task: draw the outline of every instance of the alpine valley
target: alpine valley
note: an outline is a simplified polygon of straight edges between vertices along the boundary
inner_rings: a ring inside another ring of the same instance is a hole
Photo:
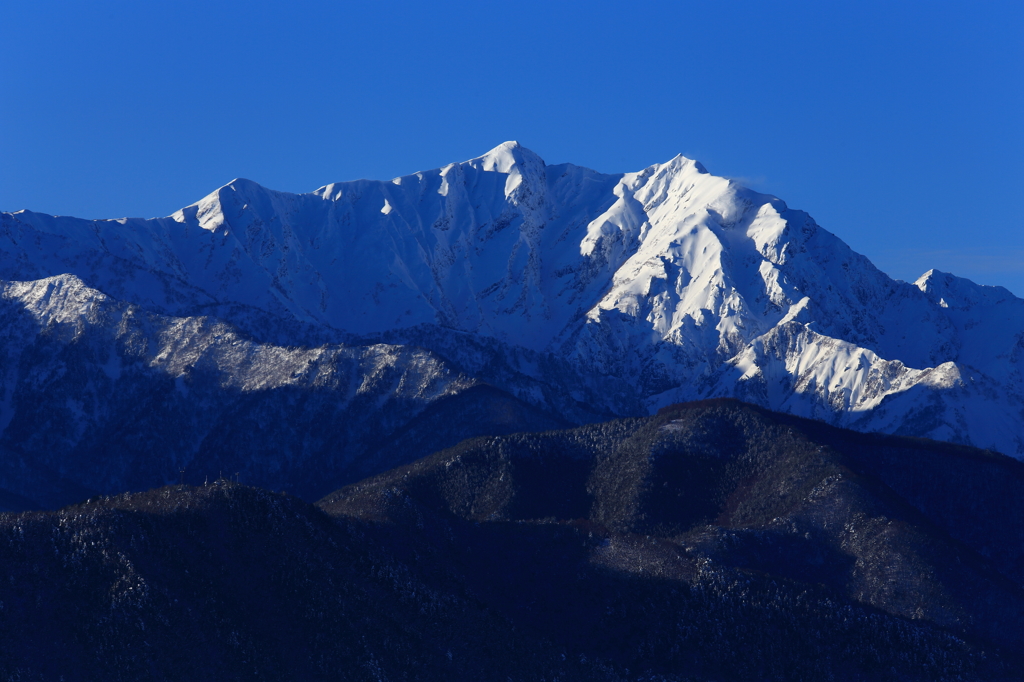
[[[0,215],[0,505],[8,509],[55,508],[88,496],[227,477],[312,498],[475,436],[546,430],[653,413],[663,406],[698,399],[729,397],[854,430],[933,438],[1024,457],[1024,301],[1005,291],[932,270],[913,283],[894,281],[800,211],[720,177],[681,156],[634,173],[608,175],[568,164],[551,165],[513,141],[472,160],[385,181],[338,182],[303,196],[273,191],[240,178],[164,219],[87,220],[22,211]]]

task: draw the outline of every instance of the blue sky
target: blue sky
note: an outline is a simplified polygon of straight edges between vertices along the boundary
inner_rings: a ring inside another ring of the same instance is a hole
[[[275,189],[304,193],[330,182],[366,177],[383,179],[476,156],[505,140],[516,139],[553,164],[568,161],[609,173],[636,170],[681,153],[700,160],[712,173],[734,177],[809,213],[892,276],[911,281],[931,266],[1024,294],[1024,169],[1024,2],[937,3],[703,2],[279,2],[0,2],[0,93],[0,210],[32,210],[90,218],[166,215],[239,176]]]

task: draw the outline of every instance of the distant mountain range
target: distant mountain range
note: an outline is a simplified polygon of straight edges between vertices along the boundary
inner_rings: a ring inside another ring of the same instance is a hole
[[[1024,456],[1024,302],[1005,291],[931,270],[913,284],[892,280],[801,211],[708,173],[699,163],[680,157],[635,173],[607,175],[568,164],[551,166],[512,141],[472,160],[385,181],[338,182],[302,196],[272,191],[240,179],[166,218],[95,221],[22,212],[0,214],[0,505],[12,509],[59,506],[91,494],[139,490],[180,480],[196,484],[222,475],[311,498],[472,436],[544,429],[649,414],[670,403],[725,396],[853,429],[932,438]],[[868,202],[850,206],[872,221]]]
[[[480,437],[333,492],[314,506],[292,497],[221,480],[93,499],[58,511],[0,515],[0,680],[383,680],[679,682],[781,681],[1012,682],[1024,677],[1024,464],[1002,455],[946,443],[855,432],[722,399],[666,408],[657,414],[541,433]]]

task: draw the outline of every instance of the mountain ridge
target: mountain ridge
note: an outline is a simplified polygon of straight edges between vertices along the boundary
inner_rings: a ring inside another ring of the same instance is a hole
[[[384,181],[361,180],[328,184],[309,194],[279,193],[239,178],[166,218],[90,221],[25,212],[0,214],[0,274],[10,306],[34,305],[16,293],[65,275],[113,300],[164,320],[210,317],[257,342],[296,349],[328,345],[367,348],[381,342],[433,352],[438,361],[534,407],[553,421],[577,423],[651,413],[670,403],[725,396],[859,430],[928,437],[990,448],[1024,458],[1024,373],[1024,302],[1006,292],[932,270],[914,284],[891,279],[804,213],[780,200],[712,175],[700,163],[680,156],[633,173],[604,174],[570,164],[550,165],[518,143],[506,143],[477,158]],[[8,365],[0,406],[0,423],[33,425],[15,397],[27,390],[39,400],[44,387],[31,385],[28,375],[49,376],[42,365],[32,371]],[[90,315],[86,304],[67,300],[64,309],[33,318],[38,328],[17,342],[6,330],[8,348],[46,333],[47,324],[71,330]],[[84,355],[76,361],[98,377],[102,366]],[[59,352],[75,355],[75,334],[68,332]],[[50,362],[15,352],[9,362]],[[197,366],[186,362],[174,371],[195,373]],[[12,446],[12,434],[4,430],[0,445]],[[329,457],[355,457],[341,449]]]
[[[52,512],[0,513],[0,639],[0,675],[28,680],[226,679],[243,674],[253,679],[460,680],[537,679],[688,682],[833,679],[856,682],[1019,680],[1024,669],[1020,615],[1024,600],[1024,464],[1009,457],[956,444],[856,432],[726,399],[666,407],[655,416],[626,418],[565,429],[477,437],[337,490],[316,504],[223,479],[96,498]]]

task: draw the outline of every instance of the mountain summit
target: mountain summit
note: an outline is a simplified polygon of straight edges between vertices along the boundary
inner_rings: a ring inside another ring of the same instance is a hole
[[[271,370],[257,350],[270,343],[282,353],[325,344],[348,348],[413,346],[464,382],[484,382],[562,422],[584,422],[619,415],[649,413],[667,404],[711,397],[731,397],[845,427],[943,439],[1024,456],[1024,381],[1018,367],[1024,347],[1024,303],[1007,292],[932,270],[914,284],[892,280],[805,213],[721,177],[682,155],[633,173],[607,175],[569,164],[550,165],[517,142],[507,142],[474,159],[388,180],[333,183],[303,195],[281,193],[240,178],[164,219],[92,221],[27,212],[0,215],[0,277],[8,282],[3,301],[22,326],[6,327],[1,443],[28,453],[35,445],[12,424],[24,422],[28,391],[39,400],[65,376],[51,366],[61,353],[26,355],[25,350],[57,328],[70,331],[45,338],[68,354],[85,328],[106,334],[89,367],[130,361],[173,382],[214,375],[206,385],[240,386],[257,396],[286,380],[238,382]],[[185,351],[196,341],[185,329],[209,329],[214,322],[244,335],[256,350],[225,365]],[[109,407],[98,393],[96,403],[75,407],[79,431],[67,434],[67,457],[87,438]],[[40,282],[63,277],[79,295],[54,300]],[[151,316],[129,344],[123,314]],[[98,295],[118,314],[96,318]],[[157,353],[177,351],[176,363],[165,363]]]

